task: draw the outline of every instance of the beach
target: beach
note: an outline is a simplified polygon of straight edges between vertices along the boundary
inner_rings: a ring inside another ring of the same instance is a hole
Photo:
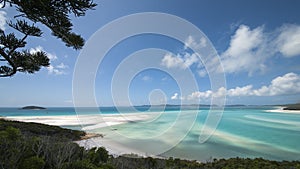
[[[85,130],[91,130],[97,128],[105,127],[110,126],[117,125],[130,122],[131,121],[136,121],[145,120],[151,118],[153,115],[143,113],[139,114],[134,113],[130,113],[126,114],[126,116],[122,114],[112,114],[98,115],[94,114],[90,115],[74,115],[52,116],[10,116],[2,117],[9,120],[13,120],[25,122],[31,122],[60,126],[82,126],[84,131]]]
[[[141,157],[146,157],[150,156],[152,157],[156,157],[156,156],[149,154],[145,152],[140,151],[136,149],[130,148],[120,144],[110,139],[108,139],[104,137],[92,137],[94,138],[84,139],[79,141],[75,141],[76,143],[85,148],[88,149],[95,147],[105,147],[105,148],[109,153],[109,154],[114,156],[115,157],[122,155],[137,155]]]
[[[300,128],[300,115],[299,111],[282,110],[282,107],[272,107],[268,108],[260,107],[226,108],[217,129],[205,143],[199,143],[200,133],[209,112],[205,107],[200,110],[174,110],[173,107],[167,107],[164,112],[151,112],[145,111],[138,113],[127,112],[122,114],[118,113],[114,108],[109,108],[101,114],[98,112],[87,111],[78,115],[73,108],[50,108],[46,110],[25,111],[16,109],[2,109],[0,115],[9,120],[40,123],[78,130],[83,130],[88,134],[80,140],[75,142],[87,149],[94,147],[105,147],[111,155],[116,156],[127,154],[136,154],[140,156],[165,157],[176,157],[184,159],[189,159],[201,161],[206,161],[212,157],[217,158],[243,157],[250,158],[261,157],[274,160],[299,160],[300,154],[300,147],[298,143]]]
[[[266,112],[279,113],[289,113],[300,114],[300,110],[285,110],[283,109],[287,107],[279,106],[278,106],[274,109],[269,110],[265,110]]]
[[[30,122],[39,123],[58,126],[81,126],[83,130],[88,133],[84,136],[83,136],[81,140],[75,142],[80,145],[88,149],[95,147],[104,147],[108,150],[110,155],[116,156],[133,154],[144,157],[149,156],[155,157],[154,155],[148,154],[144,152],[131,148],[127,147],[107,138],[100,133],[94,133],[90,131],[92,130],[112,126],[126,123],[136,121],[151,119],[153,116],[153,114],[151,115],[143,113],[139,114],[129,113],[125,116],[120,114],[119,115],[115,114],[107,115],[78,115],[56,116],[14,116],[0,117],[7,120],[12,120],[26,122]]]

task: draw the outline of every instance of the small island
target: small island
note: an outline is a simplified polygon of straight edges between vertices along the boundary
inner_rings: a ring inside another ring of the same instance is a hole
[[[46,109],[46,108],[38,106],[27,106],[20,108],[23,110],[42,110]]]

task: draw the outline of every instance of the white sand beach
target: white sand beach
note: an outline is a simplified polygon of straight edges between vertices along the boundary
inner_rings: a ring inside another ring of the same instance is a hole
[[[276,109],[269,110],[265,110],[265,112],[278,113],[287,113],[296,114],[300,114],[300,110],[282,110],[286,107],[281,106],[277,106],[279,107],[276,107]]]
[[[152,156],[150,157],[155,157],[155,156],[138,150],[131,148],[127,147],[116,142],[110,139],[103,137],[94,137],[96,138],[92,138],[84,140],[76,141],[76,143],[85,148],[88,149],[95,147],[105,147],[106,150],[109,151],[109,155],[110,154],[116,157],[116,156],[125,155],[137,155],[143,157],[147,157]]]
[[[91,132],[89,130],[121,124],[126,123],[130,121],[135,121],[148,120],[153,118],[154,114],[145,113],[135,114],[130,114],[123,115],[119,114],[97,115],[76,115],[54,116],[12,116],[2,117],[9,120],[13,120],[25,122],[32,122],[60,126],[85,126],[81,129],[87,132]],[[87,149],[94,147],[104,147],[108,150],[111,155],[117,156],[125,154],[134,154],[145,157],[146,156],[152,156],[143,152],[126,147],[117,143],[110,139],[101,136],[97,137],[93,137],[75,142]],[[100,133],[94,133],[97,134],[102,134]]]
[[[153,117],[153,114],[148,114],[144,113],[138,114],[131,113],[130,115],[129,113],[125,115],[121,114],[116,114],[94,115],[75,115],[53,116],[10,116],[2,117],[9,120],[13,120],[25,122],[32,122],[45,124],[52,125],[61,126],[84,125],[84,126],[88,125],[88,127],[84,127],[83,130],[91,130],[97,128],[105,127],[110,126],[126,123],[132,121],[136,121],[145,120],[149,119]]]

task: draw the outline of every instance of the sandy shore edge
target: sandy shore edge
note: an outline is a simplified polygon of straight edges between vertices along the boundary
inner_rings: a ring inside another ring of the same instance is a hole
[[[103,137],[95,137],[91,138],[77,141],[74,142],[81,146],[87,149],[90,149],[94,147],[104,147],[109,153],[109,154],[114,156],[114,157],[126,155],[129,156],[150,157],[158,157],[135,149],[127,147],[110,139]]]
[[[89,126],[83,128],[83,131],[86,131],[86,135],[82,136],[80,140],[74,142],[83,147],[87,149],[90,149],[94,147],[103,147],[112,155],[116,157],[117,156],[125,155],[145,157],[157,157],[138,150],[133,149],[125,146],[110,139],[104,137],[104,135],[99,133],[87,132],[91,130],[96,127],[97,128],[112,126],[120,124],[126,123],[130,120],[143,120],[151,117],[144,114],[139,115],[134,117],[133,114],[129,114],[127,117],[115,115],[108,115],[102,116],[102,121],[96,121],[99,120],[99,117],[95,118],[95,117],[86,116],[80,117],[87,119],[84,122],[80,121],[76,115],[60,116],[6,116],[8,117],[1,116],[0,118],[2,119],[18,121],[27,122],[32,122],[45,124],[57,126],[74,126],[78,125],[79,126],[83,124]]]
[[[287,108],[283,106],[279,106],[274,109],[269,110],[265,110],[265,112],[278,113],[285,113],[296,114],[300,114],[300,110],[284,110],[282,109]]]

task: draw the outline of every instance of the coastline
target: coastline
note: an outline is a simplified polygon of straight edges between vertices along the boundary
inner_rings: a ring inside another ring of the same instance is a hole
[[[94,147],[104,147],[109,153],[111,155],[115,157],[122,156],[130,156],[147,157],[151,157],[160,158],[157,156],[155,156],[135,149],[129,148],[118,143],[110,139],[103,137],[94,137],[92,138],[85,139],[83,140],[75,141],[78,145],[85,148],[86,149],[90,149]]]
[[[80,115],[80,118],[76,115],[52,116],[1,116],[0,118],[7,120],[26,122],[31,123],[29,122],[58,126],[81,126],[82,128],[81,130],[86,132],[86,136],[82,136],[80,140],[74,142],[86,149],[90,149],[94,147],[104,147],[109,153],[115,157],[120,156],[128,155],[129,156],[152,157],[159,158],[158,156],[154,156],[141,151],[126,147],[110,139],[106,138],[103,134],[90,131],[96,128],[100,128],[122,124],[132,121],[137,121],[149,119],[153,116],[148,114],[143,113],[138,115],[134,114],[129,114],[125,116],[123,115],[118,115],[114,114],[110,115]]]
[[[86,133],[85,135],[81,137],[79,141],[86,140],[93,138],[99,138],[97,137],[102,138],[105,136],[103,134],[93,133]]]
[[[283,109],[287,107],[283,106],[277,106],[279,107],[275,107],[275,109],[267,110],[264,111],[266,112],[277,113],[281,113],[296,114],[300,114],[300,110],[285,110]]]
[[[134,123],[134,121],[138,121],[151,120],[161,114],[157,112],[145,113],[112,114],[68,115],[40,116],[36,115],[32,116],[2,116],[4,119],[21,121],[26,122],[33,122],[59,126],[64,128],[84,130],[87,134],[74,142],[81,146],[83,146],[86,150],[94,147],[103,147],[108,150],[109,153],[115,157],[122,156],[139,157],[147,157],[164,158],[159,155],[155,156],[145,152],[153,152],[148,150],[139,149],[133,145],[128,147],[126,145],[126,140],[124,143],[122,139],[111,134],[115,130],[122,129],[117,126],[112,128],[111,126],[128,123]],[[236,133],[218,131],[214,133],[214,141],[219,143],[222,145],[234,146],[236,149],[250,152],[249,154],[253,152],[261,153],[260,150],[250,150],[249,147],[255,148],[260,147],[265,150],[262,152],[272,152],[269,154],[278,154],[278,152],[287,152],[292,158],[298,155],[298,151],[296,153],[287,146],[287,147],[282,146],[271,143],[266,143],[262,141],[258,141],[254,138],[250,139],[245,136],[240,136]],[[300,113],[300,111],[295,111],[283,110],[283,107],[268,107],[272,110],[261,109],[260,113],[267,112],[279,113]],[[209,158],[204,152],[210,150],[206,150],[206,147],[212,148],[212,153],[219,151],[212,146],[206,145],[200,149],[205,150],[196,154],[202,157],[196,160],[204,161]],[[181,155],[179,151],[174,151],[172,156],[178,156],[178,158],[189,159],[194,159],[194,157],[185,155]],[[285,121],[281,122],[271,121],[269,122],[276,122],[276,128],[282,128],[281,124],[284,124]],[[264,120],[260,120],[258,123],[266,124]],[[292,130],[299,130],[292,125]],[[193,154],[195,149],[189,149]],[[104,128],[98,131],[97,128]],[[167,113],[173,114],[171,111]],[[286,129],[290,129],[289,125]],[[227,157],[227,153],[223,155]],[[237,156],[240,154],[236,154],[233,156]],[[269,159],[277,159],[275,157]],[[245,121],[245,116],[242,116]],[[168,139],[163,140],[168,142]],[[215,154],[216,158],[219,156]],[[200,134],[195,132],[194,134]],[[243,145],[249,145],[246,147]]]
[[[99,128],[111,126],[127,123],[133,121],[137,121],[146,120],[151,118],[156,114],[148,114],[144,113],[138,114],[131,113],[130,115],[129,113],[125,115],[121,114],[107,114],[103,115],[99,114],[83,115],[70,115],[48,116],[2,116],[2,118],[9,120],[13,120],[17,121],[28,122],[40,123],[45,124],[59,126],[79,126],[84,127],[81,129],[85,131],[88,130],[92,130],[96,128]]]

